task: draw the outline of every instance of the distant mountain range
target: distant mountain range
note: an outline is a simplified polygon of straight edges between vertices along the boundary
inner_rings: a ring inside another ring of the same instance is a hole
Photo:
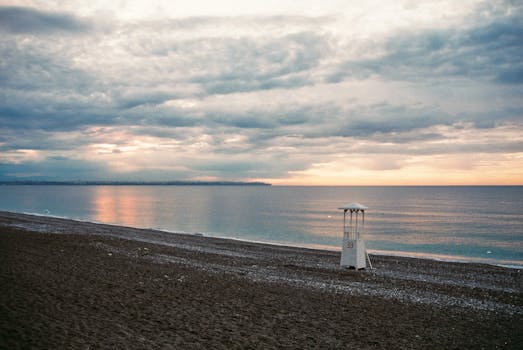
[[[0,181],[0,185],[102,185],[123,186],[128,185],[139,186],[143,185],[144,186],[271,186],[271,184],[262,182],[247,182],[225,181],[37,181],[31,180],[23,181],[17,180],[19,181]]]

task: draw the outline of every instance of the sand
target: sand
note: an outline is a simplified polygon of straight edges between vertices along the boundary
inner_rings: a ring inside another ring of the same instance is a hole
[[[334,252],[258,244],[190,235],[177,234],[10,213],[0,211],[0,349],[13,349],[334,349],[523,349],[523,300],[521,271],[488,265],[455,263],[395,257],[371,256],[375,270],[355,271],[338,267],[339,253]]]

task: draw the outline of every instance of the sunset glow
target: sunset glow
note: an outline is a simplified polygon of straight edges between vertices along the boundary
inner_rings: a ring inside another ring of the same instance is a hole
[[[329,1],[194,1],[181,3],[161,1],[124,1],[120,2],[0,0],[0,97],[0,181],[29,180],[88,180],[161,181],[178,180],[263,181],[278,185],[523,185],[523,5],[508,1],[369,1],[365,3]]]

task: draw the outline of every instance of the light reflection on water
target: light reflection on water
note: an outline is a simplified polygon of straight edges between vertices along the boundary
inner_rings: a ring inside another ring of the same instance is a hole
[[[481,261],[520,261],[523,266],[523,187],[291,187],[165,186],[0,186],[0,209],[53,215],[144,228],[157,228],[175,232],[204,233],[208,235],[320,248],[339,249],[341,238],[342,212],[336,208],[345,203],[357,201],[369,207],[366,217],[367,239],[369,250],[420,254],[424,256],[449,256]]]
[[[97,186],[93,188],[93,196],[91,202],[93,212],[94,220],[99,222],[110,223],[115,223],[127,226],[141,226],[140,217],[141,213],[149,212],[148,201],[136,200],[142,196],[136,187],[123,186],[119,187],[111,186]]]

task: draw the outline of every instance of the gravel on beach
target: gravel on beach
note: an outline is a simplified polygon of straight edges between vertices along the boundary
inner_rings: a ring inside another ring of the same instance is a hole
[[[360,349],[523,349],[523,295],[521,270],[495,266],[384,256],[371,256],[375,269],[359,271],[340,268],[338,252],[279,246],[100,224],[6,212],[0,212],[0,349]]]

